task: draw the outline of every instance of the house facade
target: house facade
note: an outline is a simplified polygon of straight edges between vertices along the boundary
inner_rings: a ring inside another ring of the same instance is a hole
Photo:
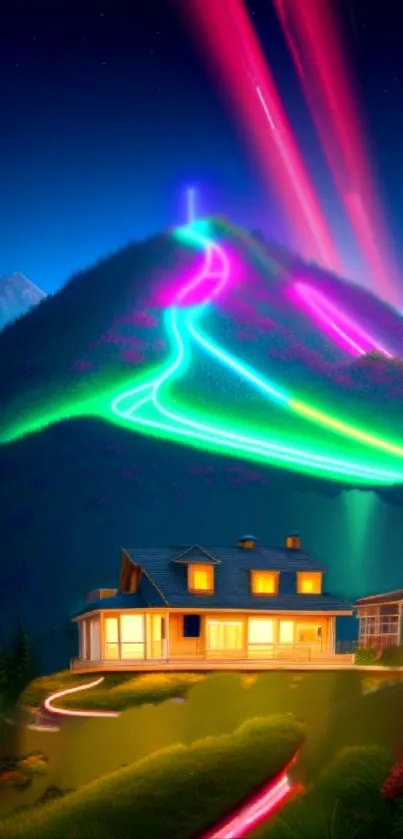
[[[402,622],[403,608],[403,588],[392,592],[360,598],[356,603],[356,607],[359,624],[359,648],[375,649],[379,653],[392,646],[400,646],[403,642]]]
[[[74,617],[79,632],[79,655],[70,663],[74,670],[115,670],[216,669],[270,667],[278,660],[306,662],[352,662],[352,656],[335,655],[336,617],[353,615],[351,605],[323,591],[323,580],[326,570],[318,561],[302,550],[300,536],[287,536],[283,548],[264,547],[252,536],[241,537],[232,547],[205,548],[197,545],[162,549],[123,549],[117,589],[97,589],[88,596],[85,605]]]

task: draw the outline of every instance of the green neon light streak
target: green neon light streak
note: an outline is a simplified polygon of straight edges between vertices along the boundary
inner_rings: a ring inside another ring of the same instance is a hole
[[[197,447],[262,463],[286,467],[332,479],[370,485],[403,483],[403,469],[396,470],[396,458],[403,458],[403,447],[371,434],[296,399],[224,350],[198,328],[198,321],[209,308],[217,288],[222,291],[228,279],[229,261],[222,247],[208,238],[208,228],[198,223],[178,231],[177,235],[193,244],[201,245],[205,252],[205,265],[199,275],[188,284],[192,289],[209,281],[210,297],[192,308],[179,308],[174,305],[166,311],[166,327],[170,340],[172,355],[162,368],[148,374],[150,378],[138,382],[137,386],[110,397],[106,406],[99,400],[82,404],[82,414],[98,414],[125,426],[151,435],[188,443]],[[189,370],[192,357],[192,347],[199,348],[244,382],[246,391],[249,386],[258,391],[264,399],[344,439],[347,444],[356,443],[358,447],[358,457],[338,457],[340,444],[334,443],[338,448],[333,457],[329,444],[322,452],[317,446],[291,445],[289,439],[282,439],[280,433],[274,434],[270,428],[261,433],[244,427],[238,429],[233,419],[229,422],[211,415],[198,417],[186,407],[172,404],[171,385]],[[220,260],[220,269],[213,268],[213,257]],[[186,291],[182,289],[177,299],[186,299]],[[217,280],[216,289],[211,291],[211,279]],[[362,446],[370,449],[369,458],[362,451]],[[381,462],[376,460],[383,453]]]

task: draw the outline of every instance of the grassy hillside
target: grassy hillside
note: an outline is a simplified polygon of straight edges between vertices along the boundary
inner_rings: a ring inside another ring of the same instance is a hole
[[[157,839],[187,839],[205,831],[239,803],[275,775],[287,764],[303,741],[304,727],[289,717],[277,717],[250,721],[242,726],[233,734],[199,741],[188,747],[179,745],[160,752],[94,782],[56,802],[0,820],[0,839],[66,839],[90,837],[94,839],[129,839],[142,836]]]

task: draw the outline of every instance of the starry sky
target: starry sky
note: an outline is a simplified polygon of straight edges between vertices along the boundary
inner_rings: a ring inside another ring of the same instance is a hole
[[[283,234],[274,199],[260,178],[249,149],[172,0],[146,0],[132,4],[108,0],[98,4],[92,0],[14,2],[2,14],[0,30],[0,98],[2,109],[2,129],[0,133],[0,276],[19,269],[47,292],[53,292],[73,273],[133,239],[141,238],[185,219],[184,188],[194,185],[199,191],[200,209],[206,213],[219,212],[250,229],[257,227],[281,240]],[[403,256],[400,230],[403,218],[403,5],[392,0],[341,0],[346,37],[362,101],[380,190],[400,260]],[[248,0],[248,7],[302,143],[311,138],[308,115],[269,0]]]

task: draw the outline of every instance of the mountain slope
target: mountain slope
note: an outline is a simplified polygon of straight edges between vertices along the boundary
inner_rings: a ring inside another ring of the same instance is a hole
[[[23,315],[45,298],[45,294],[38,287],[19,272],[15,272],[7,277],[0,277],[0,330]]]
[[[52,626],[66,627],[73,604],[92,587],[115,584],[120,544],[231,543],[242,532],[254,532],[267,543],[281,544],[288,530],[300,529],[306,548],[317,552],[331,567],[333,592],[348,596],[399,585],[397,522],[402,489],[358,470],[370,467],[398,471],[400,455],[363,443],[301,411],[308,403],[359,428],[369,428],[381,444],[391,439],[403,416],[403,378],[398,360],[374,354],[368,341],[360,358],[350,353],[324,321],[318,321],[294,296],[296,277],[351,312],[358,312],[361,333],[374,335],[372,346],[394,339],[391,351],[396,357],[403,346],[401,318],[376,298],[253,239],[222,222],[210,222],[209,235],[228,255],[228,283],[212,304],[199,311],[200,289],[195,280],[203,274],[210,294],[223,279],[218,250],[212,254],[206,277],[206,252],[173,231],[128,247],[75,277],[58,293],[0,334],[0,357],[3,375],[0,381],[0,468],[1,472],[0,539],[6,558],[0,569],[0,622],[7,628],[19,613],[34,632],[44,668],[63,666],[68,651],[75,652],[66,633],[52,636]],[[337,474],[273,456],[273,439],[287,451],[314,449],[324,457],[355,460],[357,471]],[[297,406],[274,399],[267,382],[290,394]],[[386,583],[382,528],[387,532],[390,555]],[[177,295],[190,282],[194,296],[184,304]],[[206,441],[205,427],[216,429]],[[368,558],[364,580],[362,558]],[[258,442],[245,446],[245,436]]]

